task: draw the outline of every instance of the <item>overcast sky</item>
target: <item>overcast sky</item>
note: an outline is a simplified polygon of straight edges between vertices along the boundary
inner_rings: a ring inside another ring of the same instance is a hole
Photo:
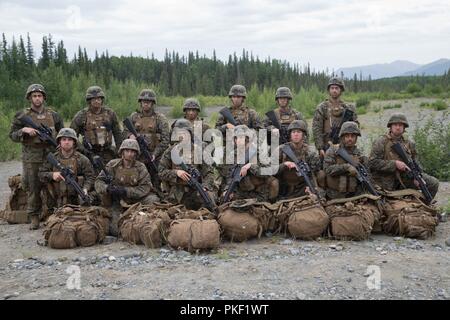
[[[107,49],[112,55],[146,55],[154,52],[157,58],[162,58],[165,48],[183,53],[196,50],[210,57],[214,48],[218,57],[225,60],[233,52],[241,53],[244,48],[263,58],[268,56],[301,64],[311,63],[312,67],[319,69],[344,67],[377,63],[391,62],[395,60],[409,60],[416,63],[427,63],[440,58],[450,58],[450,0],[336,0],[332,1],[318,0],[251,1],[235,0],[195,0],[189,1],[155,0],[148,1],[96,0],[68,1],[60,0],[18,1],[0,0],[0,32],[4,32],[9,40],[29,32],[38,53],[43,35],[51,33],[56,41],[63,40],[71,58],[78,45],[86,48],[92,57],[96,49],[100,52]]]

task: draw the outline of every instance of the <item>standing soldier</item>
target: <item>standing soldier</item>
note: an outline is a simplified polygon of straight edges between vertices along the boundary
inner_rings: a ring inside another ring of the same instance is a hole
[[[197,121],[201,121],[202,127],[202,134],[204,134],[206,130],[207,130],[211,127],[204,121],[204,119],[199,117],[199,114],[201,110],[201,108],[200,104],[198,100],[194,98],[189,98],[187,99],[186,99],[183,105],[184,118],[190,121],[193,129],[194,131],[194,123]]]
[[[245,86],[240,85],[233,85],[230,90],[228,95],[231,101],[231,106],[228,108],[237,124],[238,125],[245,125],[249,128],[257,130],[263,128],[262,123],[256,111],[248,107],[244,104],[247,94]],[[234,125],[229,122],[220,112],[216,124],[216,128],[220,130],[225,136],[226,133],[226,129],[233,129]]]
[[[173,135],[181,138],[181,140],[173,145],[165,151],[159,165],[158,171],[161,180],[167,182],[169,191],[168,196],[168,201],[177,204],[182,204],[188,209],[198,210],[200,208],[205,206],[204,201],[198,192],[188,184],[195,170],[201,177],[200,182],[212,201],[216,203],[217,193],[217,187],[214,182],[214,170],[212,166],[203,163],[199,164],[194,164],[194,144],[191,123],[185,119],[180,119],[175,122]],[[190,160],[186,154],[179,155],[191,171],[187,172],[174,162],[171,151],[178,152],[180,151],[173,148],[179,148],[181,143],[185,144],[191,148]],[[197,141],[194,143],[201,143],[201,141]]]
[[[252,163],[251,160],[258,155],[250,155],[252,142],[250,140],[251,132],[247,126],[243,125],[239,125],[234,128],[234,164],[222,164],[218,169],[222,178],[221,192],[223,198],[228,192],[230,195],[230,199],[224,199],[225,201],[255,198],[259,201],[269,201],[274,202],[278,196],[279,190],[278,180],[274,176],[266,175],[262,172],[263,165],[256,163]],[[237,178],[231,175],[237,165],[240,171],[234,172],[242,177],[234,190],[228,191],[232,184],[233,180]],[[240,165],[238,162],[238,149],[245,150],[246,158],[250,158],[247,163]]]
[[[153,157],[152,161],[155,165],[157,167],[164,151],[168,148],[170,140],[170,132],[168,120],[163,114],[155,111],[155,107],[157,102],[155,92],[150,89],[143,89],[140,93],[138,99],[140,106],[140,111],[137,111],[131,114],[129,118],[133,124],[138,134],[143,136],[148,144],[148,148]],[[124,128],[123,135],[126,140],[128,138],[133,139],[137,139],[125,126]],[[160,187],[156,172],[152,172],[155,176],[151,177],[153,185],[159,191]],[[139,160],[145,163],[149,160],[143,158],[142,152]]]
[[[116,148],[121,144],[122,140],[121,131],[116,113],[110,108],[104,105],[105,94],[101,88],[97,86],[92,86],[87,89],[86,95],[87,107],[76,114],[70,126],[79,135],[83,135],[83,146],[80,146],[80,151],[88,156],[92,160],[94,155],[102,157],[103,163],[107,163],[115,158],[116,153],[112,146],[112,137],[114,137]]]
[[[295,163],[285,154],[281,150],[285,145],[289,145],[298,159],[304,161],[309,167],[311,171],[313,180],[316,180],[315,176],[320,169],[320,160],[317,152],[308,145],[306,140],[307,134],[307,125],[305,121],[301,120],[294,120],[287,129],[289,137],[289,142],[280,146],[279,149],[280,163],[278,175],[280,183],[280,195],[285,198],[292,198],[307,195],[306,189],[307,187],[304,177],[298,175]],[[309,193],[313,193],[311,189]]]
[[[57,138],[58,149],[54,154],[55,158],[62,166],[71,170],[78,183],[86,196],[90,192],[94,185],[95,175],[93,167],[88,158],[76,150],[77,144],[77,137],[75,131],[70,128],[64,128],[59,131]],[[47,160],[39,170],[39,177],[42,183],[47,185],[50,194],[55,202],[53,207],[61,207],[67,204],[79,205],[80,204],[87,204],[82,201],[79,196],[72,187],[66,184],[60,170],[50,163]]]
[[[152,191],[152,184],[148,170],[142,162],[136,160],[140,152],[139,146],[136,140],[129,139],[125,139],[122,143],[119,149],[119,155],[121,158],[111,160],[101,172],[95,181],[95,190],[102,198],[102,205],[106,207],[110,207],[113,216],[110,229],[110,234],[117,237],[118,229],[117,224],[119,217],[123,210],[121,204],[122,200],[127,204],[134,204],[138,202],[148,205],[159,200],[158,196]]]
[[[356,145],[358,136],[361,136],[359,128],[357,123],[350,121],[343,124],[339,133],[340,143],[339,145],[333,145],[327,150],[324,161],[324,170],[326,174],[327,189],[326,192],[328,198],[332,199],[353,197],[365,193],[363,186],[358,181],[356,177],[358,173],[357,169],[348,163],[341,157],[337,154],[338,148],[344,148],[356,164],[360,163],[366,167],[367,167],[368,161],[367,157],[363,155],[362,151],[358,149]]]
[[[411,170],[406,163],[401,160],[399,156],[391,147],[398,142],[403,148],[411,159],[417,161],[417,155],[414,143],[404,136],[405,130],[409,125],[406,116],[402,113],[394,113],[390,118],[387,125],[389,132],[382,136],[373,143],[372,149],[369,160],[369,166],[374,178],[375,182],[380,185],[383,189],[392,191],[407,188],[416,188],[419,184],[410,175],[408,171]],[[433,199],[436,194],[439,186],[439,182],[435,177],[422,173],[423,178]]]
[[[27,212],[31,218],[31,229],[35,230],[39,228],[39,222],[42,209],[42,200],[40,196],[41,188],[41,183],[38,176],[39,167],[42,165],[48,152],[52,151],[51,146],[39,138],[37,130],[27,126],[19,119],[24,116],[29,116],[36,125],[44,125],[51,129],[53,139],[58,131],[64,126],[62,118],[53,110],[45,106],[46,94],[44,87],[39,84],[33,84],[28,87],[25,97],[31,102],[31,107],[17,113],[14,118],[9,135],[12,141],[22,143],[23,181],[23,187],[28,194],[27,201]]]
[[[275,109],[266,113],[266,117],[263,123],[265,128],[273,132],[278,132],[281,136],[281,143],[285,143],[289,141],[289,136],[287,128],[293,121],[298,120],[305,120],[301,113],[293,109],[290,105],[290,103],[293,98],[292,94],[290,89],[286,87],[279,87],[276,91],[275,100],[278,107]],[[272,121],[271,117],[276,117],[276,118],[281,126],[281,133],[276,127]],[[305,133],[307,136],[307,128]]]
[[[335,144],[339,143],[339,134],[342,124],[347,121],[354,121],[358,124],[355,106],[343,102],[340,98],[345,89],[344,80],[334,77],[329,80],[327,88],[329,94],[329,98],[318,105],[315,111],[312,127],[315,145],[322,160],[325,156],[325,152],[329,147],[330,143]]]

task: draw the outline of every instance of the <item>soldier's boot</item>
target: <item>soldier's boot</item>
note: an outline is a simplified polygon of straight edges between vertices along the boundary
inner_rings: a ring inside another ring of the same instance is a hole
[[[35,230],[39,229],[40,225],[40,219],[39,215],[32,215],[31,218],[31,223],[30,230]]]

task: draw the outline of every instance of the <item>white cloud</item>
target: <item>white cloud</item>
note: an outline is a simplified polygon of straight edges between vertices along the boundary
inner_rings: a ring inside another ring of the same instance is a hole
[[[235,51],[239,54],[243,47],[264,59],[268,56],[303,63],[309,61],[317,68],[332,68],[381,62],[388,62],[399,59],[409,59],[415,62],[425,63],[441,57],[447,57],[450,50],[450,35],[449,2],[444,0],[431,0],[426,2],[418,0],[370,0],[300,1],[290,0],[282,2],[268,0],[258,1],[218,0],[214,1],[198,0],[182,2],[172,0],[136,1],[115,0],[111,1],[62,1],[42,0],[36,5],[35,1],[10,1],[0,3],[0,11],[9,13],[1,17],[0,28],[9,37],[29,32],[37,48],[42,35],[51,33],[57,41],[63,39],[70,54],[81,45],[92,55],[94,50],[103,51],[107,49],[111,54],[126,54],[144,55],[153,51],[157,57],[162,57],[166,48],[186,54],[189,49],[210,55],[215,48],[219,58],[225,59]]]

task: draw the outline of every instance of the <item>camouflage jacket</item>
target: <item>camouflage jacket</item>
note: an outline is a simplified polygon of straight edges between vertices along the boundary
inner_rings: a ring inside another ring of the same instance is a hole
[[[301,112],[297,111],[290,106],[285,110],[287,111],[283,111],[280,107],[274,109],[276,115],[281,125],[283,125],[287,127],[292,121],[297,120],[302,120],[306,121]],[[266,116],[264,117],[263,124],[264,128],[271,130],[275,129],[275,127],[270,119]],[[283,119],[287,119],[284,122]]]
[[[123,167],[123,160],[120,158],[109,161],[105,168],[107,174],[113,177],[113,184],[125,187],[126,193],[126,197],[124,200],[129,203],[134,202],[145,197],[151,193],[152,189],[152,185],[149,172],[143,163],[136,161],[130,170]],[[107,184],[105,183],[106,177],[105,173],[102,170],[101,172],[95,181],[95,190],[102,195],[107,193]],[[125,174],[121,173],[125,171]]]
[[[238,125],[245,125],[249,128],[257,130],[263,128],[262,122],[258,114],[255,110],[244,105],[238,108],[228,107],[233,115]],[[215,128],[218,129],[224,134],[226,133],[226,128],[227,120],[219,112],[218,117]]]
[[[325,100],[317,106],[314,115],[312,125],[312,129],[314,142],[317,150],[322,150],[325,148],[325,144],[330,141],[329,132],[327,132],[327,127],[331,127],[330,121],[332,121],[331,118],[330,107],[331,103],[329,100]],[[358,123],[357,119],[356,109],[353,105],[340,101],[339,104],[343,109],[349,109],[354,112],[353,122],[354,121]]]
[[[369,167],[372,173],[375,182],[385,189],[389,190],[393,190],[396,183],[400,180],[407,179],[406,173],[401,173],[396,167],[395,160],[400,160],[400,159],[391,148],[392,144],[398,141],[403,145],[406,151],[410,156],[411,158],[416,160],[416,153],[415,144],[410,140],[402,136],[399,140],[394,140],[389,133],[381,136],[373,143],[371,153],[369,159]]]
[[[49,146],[45,147],[44,145],[32,144],[26,143],[30,138],[27,134],[23,133],[23,128],[25,127],[18,118],[19,118],[23,115],[30,115],[34,114],[32,118],[48,112],[51,114],[53,125],[54,136],[55,138],[60,129],[64,128],[64,123],[60,115],[48,107],[44,107],[39,114],[31,108],[28,108],[22,111],[17,112],[13,120],[10,131],[9,136],[11,140],[15,142],[22,143],[22,161],[26,163],[41,163],[45,161],[45,158],[48,152],[54,151],[54,148]]]
[[[95,179],[95,175],[93,167],[88,158],[82,154],[76,151],[68,158],[64,158],[61,153],[61,150],[54,153],[55,158],[63,165],[67,167],[66,163],[70,163],[72,158],[76,162],[75,166],[75,170],[70,165],[69,168],[75,171],[79,183],[82,188],[89,191],[93,188]],[[39,179],[44,183],[48,183],[53,182],[53,172],[59,171],[52,165],[47,161],[39,168]],[[55,184],[66,184],[62,181]]]
[[[135,112],[129,117],[135,127],[137,132],[145,136],[150,150],[157,160],[159,159],[168,147],[170,142],[170,132],[169,123],[167,119],[164,114],[152,110],[151,115],[146,116],[141,112]],[[151,129],[155,134],[150,133],[148,127],[147,130],[136,125],[136,122],[141,119],[145,119],[147,117],[153,118],[155,122],[155,127]],[[131,134],[126,127],[124,127],[123,134],[123,138],[127,140]]]
[[[178,142],[167,149],[164,153],[159,163],[158,172],[161,181],[166,182],[169,186],[169,201],[179,203],[185,193],[190,193],[194,192],[194,189],[187,185],[187,183],[182,180],[177,176],[176,171],[182,169],[173,163],[171,154],[172,150],[178,145]],[[198,170],[202,178],[201,182],[204,188],[213,193],[217,193],[217,186],[215,182],[216,177],[213,166],[205,164],[190,164],[186,162],[187,166]]]
[[[116,113],[110,108],[106,106],[102,106],[101,109],[100,114],[105,113],[111,127],[112,135],[113,135],[117,151],[122,142],[122,132],[118,120]],[[71,123],[70,127],[76,131],[77,135],[81,135],[84,136],[86,129],[87,113],[90,107],[86,107],[78,112],[73,119]],[[78,146],[80,152],[85,153],[85,151],[82,145]],[[105,145],[105,148],[111,148],[111,145]]]

